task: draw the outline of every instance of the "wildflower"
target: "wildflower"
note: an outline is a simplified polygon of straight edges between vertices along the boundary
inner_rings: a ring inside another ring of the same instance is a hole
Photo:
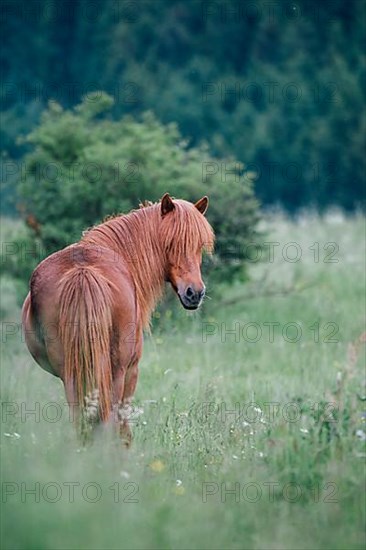
[[[160,460],[154,460],[150,465],[151,470],[157,473],[161,473],[165,468],[165,464]]]

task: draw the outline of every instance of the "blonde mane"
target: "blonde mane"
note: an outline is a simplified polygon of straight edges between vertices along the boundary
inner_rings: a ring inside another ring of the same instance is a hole
[[[144,328],[148,327],[152,310],[162,294],[166,273],[168,257],[175,265],[179,265],[180,260],[196,253],[200,250],[204,250],[211,254],[214,244],[214,236],[212,228],[205,218],[192,203],[182,200],[174,200],[174,210],[162,218],[160,203],[140,205],[140,209],[108,220],[86,232],[80,242],[100,246],[113,250],[123,258],[131,274],[135,286],[138,305]]]

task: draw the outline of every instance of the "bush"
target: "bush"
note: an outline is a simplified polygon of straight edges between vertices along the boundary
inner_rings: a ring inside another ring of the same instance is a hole
[[[5,304],[12,303],[14,295],[17,297],[17,303],[20,307],[28,290],[28,281],[33,270],[45,254],[42,249],[40,241],[31,236],[25,225],[22,221],[4,217],[0,219],[1,229],[1,254],[0,263],[2,276],[1,283],[4,287],[4,292],[1,293],[3,301],[1,311],[3,314],[3,309],[10,310]],[[10,287],[11,291],[7,292]]]
[[[156,201],[167,191],[173,196],[195,201],[206,193],[210,198],[208,217],[217,234],[217,249],[213,259],[215,279],[229,281],[245,275],[246,246],[257,238],[255,228],[258,217],[258,203],[254,196],[250,179],[239,177],[244,165],[232,159],[214,160],[205,144],[190,149],[175,124],[162,125],[151,112],[145,112],[138,121],[129,116],[115,122],[107,118],[106,113],[113,105],[113,99],[104,93],[96,93],[71,110],[65,110],[53,101],[42,115],[40,125],[25,138],[33,148],[24,158],[25,170],[18,187],[21,202],[20,206],[47,254],[78,240],[84,229],[102,221],[105,216],[129,211],[145,199]]]

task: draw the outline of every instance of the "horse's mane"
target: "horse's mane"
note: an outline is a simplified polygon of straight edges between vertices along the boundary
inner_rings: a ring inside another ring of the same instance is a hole
[[[194,255],[200,250],[205,250],[209,253],[213,251],[214,239],[213,230],[205,218],[192,203],[182,200],[174,200],[174,210],[162,218],[160,203],[144,203],[139,210],[134,210],[128,214],[116,216],[93,228],[84,233],[82,241],[88,244],[98,245],[114,250],[125,260],[134,281],[138,304],[144,327],[148,326],[151,312],[162,293],[168,253],[174,263],[178,266],[181,259]]]

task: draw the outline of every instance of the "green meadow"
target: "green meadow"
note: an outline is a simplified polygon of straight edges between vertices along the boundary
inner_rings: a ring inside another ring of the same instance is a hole
[[[208,288],[208,297],[201,311],[190,315],[170,298],[154,317],[151,335],[146,336],[131,421],[134,439],[130,450],[122,448],[111,427],[101,431],[84,447],[78,440],[66,406],[62,382],[43,371],[30,357],[19,329],[21,302],[25,292],[7,276],[2,277],[1,438],[2,457],[1,466],[2,489],[1,544],[2,549],[224,549],[364,549],[365,485],[365,420],[364,345],[365,341],[364,246],[365,219],[360,215],[349,217],[336,210],[321,217],[308,212],[293,222],[280,213],[264,215],[262,227],[267,244],[260,260],[249,263],[249,281],[226,288]],[[3,239],[8,243],[17,222],[3,219]]]

